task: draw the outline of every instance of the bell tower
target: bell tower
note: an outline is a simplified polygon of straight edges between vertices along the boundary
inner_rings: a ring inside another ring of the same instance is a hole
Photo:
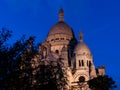
[[[93,60],[91,52],[88,46],[84,43],[83,39],[83,35],[81,31],[79,34],[79,38],[80,40],[76,47],[75,46],[74,55],[74,63],[72,64],[75,64],[74,71],[75,69],[74,73],[75,72],[73,76],[74,78],[74,82],[79,82],[77,81],[81,82],[84,82],[89,80],[90,79],[90,75],[95,75],[93,74],[97,75],[94,73],[95,70],[93,62]]]

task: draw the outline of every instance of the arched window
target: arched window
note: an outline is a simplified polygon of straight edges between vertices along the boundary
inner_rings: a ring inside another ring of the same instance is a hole
[[[81,61],[79,59],[79,67],[81,67]]]
[[[89,66],[89,61],[87,59],[87,66]]]
[[[84,61],[82,59],[82,66],[84,66]]]
[[[79,79],[80,84],[81,82],[85,82],[85,77],[84,76],[80,76]]]
[[[54,39],[51,39],[51,41],[54,41]]]
[[[69,40],[68,37],[66,40],[70,41]]]
[[[59,51],[57,50],[56,49],[55,53],[59,54]]]
[[[61,38],[61,40],[64,40],[64,38]]]
[[[91,67],[91,61],[89,61],[89,67]]]
[[[59,38],[54,39],[57,40],[59,40]]]

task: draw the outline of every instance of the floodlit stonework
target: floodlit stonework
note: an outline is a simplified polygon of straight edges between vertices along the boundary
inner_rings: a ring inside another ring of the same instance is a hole
[[[47,37],[40,47],[39,48],[39,55],[36,55],[34,59],[32,61],[32,67],[34,67],[34,68],[38,66],[39,60],[55,61],[61,58],[61,59],[64,64],[63,68],[64,67],[67,73],[69,82],[68,89],[69,90],[91,90],[87,87],[90,87],[87,85],[87,81],[93,78],[98,76],[99,75],[105,75],[105,71],[104,66],[99,67],[97,71],[96,70],[94,65],[93,58],[92,54],[89,48],[85,43],[83,39],[83,35],[81,31],[79,34],[79,41],[76,40],[74,33],[72,29],[69,25],[65,23],[64,18],[64,13],[63,9],[60,9],[59,14],[59,20],[50,30]],[[40,59],[35,59],[38,58]]]

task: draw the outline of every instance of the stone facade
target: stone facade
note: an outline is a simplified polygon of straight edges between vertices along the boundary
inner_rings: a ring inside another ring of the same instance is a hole
[[[105,73],[104,67],[99,67],[97,71],[98,71],[97,73],[94,65],[93,58],[93,57],[91,52],[88,46],[84,43],[83,39],[83,35],[82,32],[80,32],[79,37],[80,39],[78,43],[75,37],[74,33],[72,29],[69,25],[65,23],[64,18],[64,13],[63,9],[60,9],[59,14],[59,20],[50,30],[47,37],[40,47],[39,48],[39,55],[37,57],[40,59],[38,60],[34,58],[32,61],[34,61],[34,62],[37,66],[39,62],[39,60],[44,60],[44,59],[49,61],[50,60],[55,61],[61,58],[63,63],[64,63],[64,68],[66,69],[68,76],[69,84],[69,88],[67,89],[76,90],[89,90],[87,83],[87,81],[95,77],[97,77],[97,75],[104,75]],[[78,84],[78,82],[82,82]],[[35,67],[34,64],[33,66]]]

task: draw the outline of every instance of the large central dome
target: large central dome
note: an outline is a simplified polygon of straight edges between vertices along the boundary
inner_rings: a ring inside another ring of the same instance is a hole
[[[53,26],[52,27],[49,32],[46,40],[50,43],[51,47],[51,51],[55,52],[56,51],[62,52],[61,51],[63,47],[68,47],[68,46],[72,48],[74,47],[74,44],[76,44],[76,39],[73,32],[72,28],[67,24],[64,22],[64,13],[63,9],[60,9],[59,14],[59,21]]]
[[[70,26],[64,22],[62,21],[60,21],[54,25],[51,29],[48,35],[48,36],[51,35],[60,34],[64,34],[68,35],[73,36],[73,32]]]
[[[70,26],[64,22],[64,13],[63,9],[60,9],[59,14],[59,21],[53,26],[48,34],[48,36],[58,34],[63,34],[73,36],[73,32]]]

